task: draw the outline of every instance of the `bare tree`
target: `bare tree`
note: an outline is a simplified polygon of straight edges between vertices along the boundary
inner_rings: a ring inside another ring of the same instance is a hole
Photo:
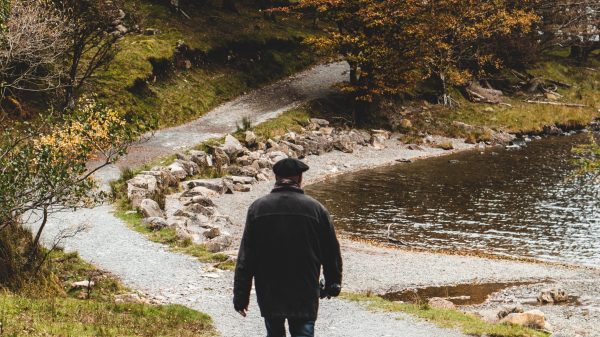
[[[23,91],[49,91],[57,89],[62,85],[64,57],[68,46],[68,37],[71,33],[71,27],[65,23],[63,15],[51,5],[41,0],[12,1],[10,10],[5,11],[6,17],[0,39],[0,102],[8,95],[14,96]]]
[[[124,24],[126,14],[120,8],[120,1],[114,0],[53,0],[63,14],[67,23],[72,27],[69,37],[70,43],[68,52],[69,56],[69,64],[67,72],[65,87],[65,106],[72,108],[84,84],[100,68],[109,64],[117,53],[117,41],[130,31]]]

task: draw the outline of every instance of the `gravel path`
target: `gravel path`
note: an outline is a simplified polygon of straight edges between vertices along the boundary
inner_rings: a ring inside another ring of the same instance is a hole
[[[52,215],[44,238],[49,241],[64,229],[86,224],[86,231],[64,241],[66,250],[78,251],[83,258],[121,278],[125,284],[140,291],[161,302],[182,304],[207,313],[213,317],[217,329],[226,337],[243,337],[264,335],[264,330],[254,299],[248,318],[243,319],[233,312],[231,303],[233,276],[231,272],[216,271],[190,257],[168,251],[166,247],[149,241],[142,235],[131,230],[120,220],[113,215],[114,207],[108,205],[89,210],[81,210]],[[545,265],[483,259],[479,258],[410,252],[342,240],[345,265],[345,289],[356,291],[371,290],[381,292],[413,286],[434,285],[495,280],[546,279],[571,279],[588,277],[590,272],[576,268],[549,267]],[[237,99],[220,107],[191,123],[157,132],[149,141],[135,147],[118,166],[135,166],[196,144],[206,139],[234,131],[236,122],[246,115],[256,123],[270,118],[306,100],[316,98],[328,92],[330,86],[345,79],[346,65],[337,63],[319,66],[291,78]],[[398,336],[408,337],[433,336],[462,336],[457,331],[443,330],[405,315],[369,311],[358,304],[336,299],[323,302],[317,327],[317,335],[332,337],[359,337]],[[423,151],[409,151],[393,139],[385,150],[377,151],[368,147],[351,154],[334,152],[318,157],[309,157],[307,161],[311,167],[306,179],[310,183],[315,183],[331,175],[395,163],[396,159],[434,156],[449,153],[443,150],[427,148]],[[228,195],[215,200],[221,213],[231,215],[235,225],[228,229],[238,238],[242,229],[245,212],[251,201],[269,191],[272,183],[260,183],[249,193]],[[98,178],[104,182],[117,178],[119,169],[115,166],[102,171]],[[457,150],[464,150],[472,147],[463,143],[455,143]]]

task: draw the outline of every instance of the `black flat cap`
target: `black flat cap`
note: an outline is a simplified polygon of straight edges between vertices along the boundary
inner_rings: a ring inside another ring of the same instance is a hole
[[[273,172],[279,177],[288,177],[297,176],[308,170],[309,170],[309,166],[299,160],[291,158],[287,158],[277,162],[273,167]]]

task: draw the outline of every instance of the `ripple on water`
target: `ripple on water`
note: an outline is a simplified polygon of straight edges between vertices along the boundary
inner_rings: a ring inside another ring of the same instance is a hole
[[[452,155],[459,163],[448,165],[449,158],[435,158],[423,161],[343,175],[307,188],[307,192],[323,202],[330,210],[337,224],[343,231],[385,241],[390,223],[393,237],[415,247],[437,249],[477,249],[502,255],[531,257],[548,260],[600,266],[600,186],[591,176],[574,176],[572,147],[587,140],[583,134],[571,137],[556,137],[534,142],[521,151],[493,151],[499,154],[471,152]]]

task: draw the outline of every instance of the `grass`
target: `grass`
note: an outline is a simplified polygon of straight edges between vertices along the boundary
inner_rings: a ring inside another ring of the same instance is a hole
[[[504,101],[512,106],[481,104],[468,102],[457,90],[451,95],[461,104],[455,108],[447,108],[439,106],[430,106],[421,112],[413,113],[410,118],[415,126],[413,133],[421,131],[445,136],[466,138],[471,142],[489,140],[490,135],[486,132],[485,128],[519,134],[540,133],[546,125],[557,125],[569,128],[583,128],[599,115],[600,103],[600,61],[592,58],[586,65],[572,64],[567,58],[556,55],[547,55],[545,59],[528,70],[530,74],[571,84],[573,88],[559,88],[557,92],[563,96],[560,102],[584,104],[587,108],[574,108],[570,107],[532,104],[524,102],[528,97],[522,94],[505,96]],[[466,131],[452,125],[453,121],[457,121],[482,128],[471,131]],[[545,100],[544,96],[534,99]]]
[[[5,336],[136,336],[198,336],[207,337],[216,335],[211,318],[205,314],[177,305],[157,305],[142,303],[117,303],[115,299],[119,295],[132,293],[113,276],[96,268],[83,260],[75,253],[67,253],[58,249],[49,253],[48,258],[37,273],[28,274],[27,279],[19,288],[4,288],[0,284],[0,335]],[[72,287],[73,282],[93,280],[93,286],[89,288]]]
[[[119,304],[94,300],[79,300],[71,298],[55,298],[39,299],[24,297],[8,293],[0,294],[0,320],[2,324],[2,335],[11,336],[141,336],[215,336],[214,331],[211,326],[212,322],[209,316],[178,305],[157,306],[141,304]]]
[[[316,59],[302,41],[307,35],[317,33],[306,21],[291,19],[277,21],[265,20],[260,12],[243,1],[238,3],[239,15],[208,4],[204,6],[191,4],[184,8],[191,20],[171,11],[167,2],[161,3],[148,0],[134,0],[127,3],[127,12],[135,15],[142,29],[154,28],[160,31],[157,35],[131,34],[119,41],[120,50],[112,63],[98,74],[88,90],[97,94],[100,99],[128,113],[132,121],[161,127],[174,126],[198,117],[217,105],[251,89],[294,73],[314,63]],[[189,69],[171,66],[176,46],[181,40],[196,54],[202,56],[200,61]],[[157,76],[157,64],[169,65],[171,69],[163,76]],[[144,83],[144,90],[135,90],[135,84]]]
[[[369,309],[391,312],[401,312],[427,320],[442,328],[457,329],[470,336],[520,337],[549,337],[548,333],[513,325],[488,323],[475,316],[457,310],[439,309],[432,308],[427,305],[412,304],[395,302],[388,301],[380,297],[366,294],[344,293],[341,298],[352,301],[366,304]]]
[[[235,262],[230,259],[227,255],[220,253],[213,253],[208,251],[204,245],[200,244],[195,244],[187,240],[183,240],[177,237],[176,232],[174,228],[166,228],[156,231],[149,230],[142,222],[143,218],[139,213],[130,210],[131,207],[127,207],[120,204],[115,214],[119,218],[124,221],[132,228],[138,232],[144,234],[149,240],[169,246],[174,251],[183,253],[197,258],[200,262],[213,264],[217,268],[224,270],[235,270]]]

